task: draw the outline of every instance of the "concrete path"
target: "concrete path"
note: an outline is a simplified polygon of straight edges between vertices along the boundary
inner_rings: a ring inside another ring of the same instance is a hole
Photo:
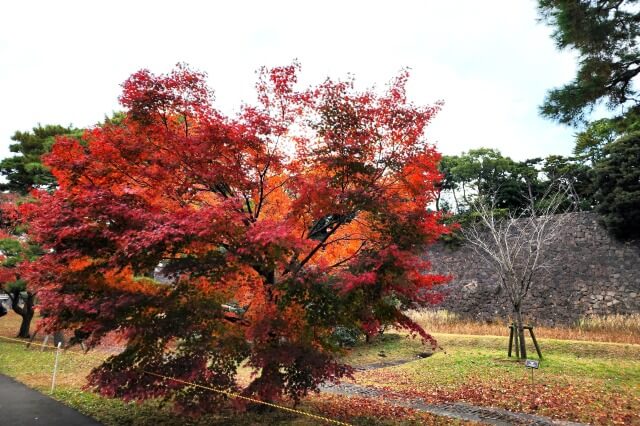
[[[14,426],[31,426],[35,425],[48,426],[101,426],[98,422],[55,400],[16,381],[4,375],[0,375],[0,424]]]

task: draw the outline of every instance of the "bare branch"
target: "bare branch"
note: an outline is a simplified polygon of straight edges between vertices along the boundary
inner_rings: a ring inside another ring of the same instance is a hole
[[[462,232],[468,244],[474,249],[475,253],[489,264],[501,279],[500,284],[508,296],[515,312],[519,310],[523,300],[537,276],[552,260],[548,249],[558,237],[559,231],[571,217],[567,213],[572,210],[575,203],[571,202],[567,205],[567,200],[572,200],[573,188],[568,180],[561,180],[551,185],[539,200],[529,199],[528,207],[517,213],[509,212],[504,218],[496,208],[495,196],[479,198],[472,208],[478,220],[462,228]]]

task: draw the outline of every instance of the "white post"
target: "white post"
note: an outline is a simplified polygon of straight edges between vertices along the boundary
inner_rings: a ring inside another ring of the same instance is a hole
[[[59,355],[62,343],[63,342],[59,342],[57,346],[57,349],[55,358],[53,374],[52,376],[51,393],[54,391],[56,378],[58,366]]]

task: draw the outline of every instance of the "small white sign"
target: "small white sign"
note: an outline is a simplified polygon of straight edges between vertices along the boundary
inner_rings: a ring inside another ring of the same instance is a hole
[[[535,360],[531,360],[527,359],[525,362],[525,367],[527,368],[531,368],[538,369],[539,367],[539,361]]]

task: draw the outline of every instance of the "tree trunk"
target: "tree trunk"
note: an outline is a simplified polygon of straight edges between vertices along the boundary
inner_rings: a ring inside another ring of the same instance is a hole
[[[252,382],[245,390],[242,394],[249,396],[254,395],[262,401],[271,403],[280,397],[280,391],[284,385],[282,375],[280,371],[280,366],[276,364],[268,364],[262,368],[261,375]],[[253,408],[263,412],[266,406],[262,405],[257,405]],[[270,410],[267,406],[266,410]]]
[[[535,212],[535,198],[533,197],[533,193],[531,183],[527,178],[527,182],[526,180],[529,196],[531,212]]]
[[[455,189],[453,189],[452,192],[455,204],[455,208],[456,214],[459,214],[459,205],[456,194]]]
[[[467,207],[467,208],[469,207],[469,203],[467,199],[466,193],[466,189],[463,180],[462,184],[463,196],[463,200]]]
[[[32,292],[27,292],[27,296],[22,307],[18,305],[21,298],[20,290],[14,290],[11,296],[12,308],[16,313],[22,317],[22,321],[20,327],[17,337],[22,338],[30,338],[30,325],[35,312],[34,305],[34,300],[35,296]]]
[[[524,330],[523,326],[524,326],[522,318],[521,309],[519,305],[514,306],[514,311],[516,318],[516,322],[518,337],[520,348],[520,359],[526,359],[527,357],[525,340],[524,339]]]
[[[29,338],[30,336],[30,326],[33,315],[33,313],[30,315],[24,315],[22,316],[22,320],[19,331],[17,337],[22,338]]]

